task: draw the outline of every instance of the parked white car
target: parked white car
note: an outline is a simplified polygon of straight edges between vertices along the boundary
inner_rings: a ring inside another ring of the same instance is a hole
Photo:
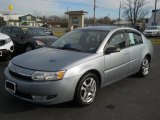
[[[148,26],[144,31],[144,35],[147,37],[153,37],[160,36],[160,26]]]
[[[11,54],[14,50],[14,46],[12,41],[9,36],[4,34],[0,33],[0,58],[3,58],[1,57],[6,58],[11,55]]]

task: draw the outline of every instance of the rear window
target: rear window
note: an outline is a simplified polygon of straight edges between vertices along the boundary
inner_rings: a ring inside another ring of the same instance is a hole
[[[43,28],[22,28],[25,33],[30,36],[46,36],[47,35]]]
[[[129,46],[131,46],[143,43],[143,41],[141,35],[137,33],[133,32],[129,32],[127,33],[128,35],[128,42]]]

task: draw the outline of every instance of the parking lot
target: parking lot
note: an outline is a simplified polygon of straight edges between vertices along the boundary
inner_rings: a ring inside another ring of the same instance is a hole
[[[160,59],[160,45],[156,44],[158,45],[154,45],[154,57],[151,65],[151,69],[150,73],[147,77],[143,78],[139,78],[135,76],[132,76],[106,87],[100,90],[96,100],[92,105],[85,107],[80,108],[75,106],[72,102],[57,105],[45,106],[31,104],[18,99],[7,93],[4,88],[4,82],[5,78],[4,77],[3,72],[8,63],[4,61],[0,61],[0,120],[36,120],[34,119],[41,120],[97,120],[160,120],[160,113],[159,115],[160,107],[160,84],[159,73],[160,67],[159,63]]]

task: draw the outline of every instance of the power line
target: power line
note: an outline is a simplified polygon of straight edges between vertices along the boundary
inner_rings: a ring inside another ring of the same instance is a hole
[[[69,5],[83,6],[88,6],[92,7],[93,5],[88,3],[74,2],[68,2],[58,1],[44,0],[43,1],[52,3],[63,4],[68,6]],[[95,8],[106,10],[108,10],[108,11],[117,13],[117,11],[114,11],[114,10],[107,7],[103,7],[99,6],[96,4],[98,2],[95,1]]]
[[[91,4],[87,4],[79,2],[69,2],[57,1],[43,0],[45,2],[56,3],[63,4],[67,5],[66,4],[72,5],[85,6],[93,6]]]

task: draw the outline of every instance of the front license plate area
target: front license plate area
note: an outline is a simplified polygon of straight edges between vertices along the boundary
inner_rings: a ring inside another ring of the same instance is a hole
[[[5,88],[9,91],[13,93],[17,92],[16,91],[16,84],[10,81],[6,80],[5,83]]]

